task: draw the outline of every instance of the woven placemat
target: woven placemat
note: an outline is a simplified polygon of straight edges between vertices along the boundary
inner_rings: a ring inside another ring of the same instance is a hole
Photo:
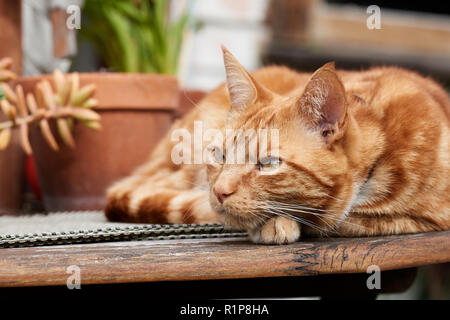
[[[244,232],[224,229],[223,225],[217,224],[143,224],[115,223],[107,221],[101,211],[81,211],[79,212],[58,212],[46,214],[38,214],[22,216],[0,216],[0,248],[40,246],[72,244],[116,241],[157,240],[232,237],[244,237],[248,235]]]

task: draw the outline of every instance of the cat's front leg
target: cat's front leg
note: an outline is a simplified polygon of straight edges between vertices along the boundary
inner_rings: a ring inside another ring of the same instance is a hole
[[[266,221],[266,222],[262,227],[257,229],[249,230],[249,236],[252,241],[256,243],[269,244],[285,244],[292,243],[296,241],[300,238],[300,227],[299,223],[293,220],[283,217],[273,217]]]

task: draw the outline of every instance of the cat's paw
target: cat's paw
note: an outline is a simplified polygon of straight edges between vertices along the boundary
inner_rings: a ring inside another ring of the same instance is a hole
[[[300,225],[296,221],[283,217],[275,217],[268,220],[260,229],[250,230],[249,235],[251,240],[256,243],[269,244],[285,244],[292,243],[296,241],[300,238]]]

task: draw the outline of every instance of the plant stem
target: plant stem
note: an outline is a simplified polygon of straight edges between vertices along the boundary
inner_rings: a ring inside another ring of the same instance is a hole
[[[72,115],[72,111],[71,107],[56,107],[55,109],[51,110],[38,109],[36,113],[23,117],[19,117],[15,119],[15,121],[10,120],[0,123],[0,131],[7,128],[11,128],[18,127],[24,124],[28,124],[40,121],[42,119],[55,119],[71,117]]]

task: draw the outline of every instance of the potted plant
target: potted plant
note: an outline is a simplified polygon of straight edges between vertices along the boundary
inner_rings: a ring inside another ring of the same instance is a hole
[[[41,79],[37,82],[29,81],[21,81],[26,85],[33,84],[33,87],[27,87],[25,92],[23,86],[17,81],[13,87],[6,83],[0,83],[0,106],[3,117],[0,123],[0,150],[4,150],[10,144],[12,137],[17,136],[16,140],[26,154],[30,155],[33,149],[37,149],[37,159],[44,159],[48,162],[38,167],[38,172],[42,178],[44,191],[46,196],[52,191],[48,186],[47,182],[52,181],[52,177],[42,176],[44,168],[52,167],[52,157],[46,158],[43,147],[33,141],[39,141],[39,137],[54,151],[58,151],[60,147],[58,140],[62,140],[69,148],[74,148],[75,142],[71,131],[79,122],[92,129],[100,130],[100,115],[91,109],[97,105],[97,101],[91,97],[96,87],[91,84],[80,88],[77,74],[72,75],[69,79],[56,69],[53,76],[53,87],[47,79]],[[13,185],[22,179],[6,180],[9,184]],[[15,149],[2,151],[1,155],[7,155]],[[23,174],[23,161],[19,169]],[[55,137],[53,132],[59,132],[59,136]],[[0,67],[2,62],[6,60],[0,60]],[[30,135],[32,139],[30,144]],[[11,168],[6,166],[4,168]]]
[[[81,35],[91,42],[108,68],[118,72],[131,72],[165,74],[176,75],[184,31],[188,20],[188,16],[185,11],[176,21],[170,21],[170,0],[118,0],[114,1],[94,0],[85,0],[83,8],[83,17],[88,21],[81,29]]]
[[[45,208],[49,211],[103,209],[105,202],[105,189],[115,181],[129,174],[133,169],[147,160],[152,149],[170,127],[179,102],[179,90],[176,72],[183,30],[188,17],[184,14],[177,21],[170,23],[167,15],[168,9],[168,2],[164,0],[126,0],[110,1],[86,0],[83,9],[83,15],[89,22],[81,28],[82,34],[94,44],[107,67],[114,72],[68,74],[64,79],[68,79],[64,85],[58,84],[57,75],[48,75],[20,78],[15,82],[22,86],[25,94],[33,92],[34,88],[43,80],[51,83],[57,99],[61,88],[69,85],[75,88],[96,88],[83,90],[91,91],[94,104],[89,107],[101,116],[101,130],[91,132],[88,127],[93,125],[78,121],[67,124],[72,138],[62,135],[54,137],[59,150],[52,148],[45,136],[39,133],[39,127],[30,128],[30,144],[33,151]],[[50,121],[50,130],[59,130],[57,121]]]
[[[8,132],[0,134],[0,148],[7,138],[10,145],[8,152],[0,152],[0,167],[2,168],[0,171],[0,215],[18,211],[21,207],[22,203],[23,183],[23,177],[24,155],[21,150],[18,132]],[[11,58],[0,59],[0,102],[6,98],[5,87],[8,92],[8,83],[12,80],[16,78],[16,76],[10,69],[13,62]],[[0,113],[0,122],[5,121],[6,120],[6,116]]]

